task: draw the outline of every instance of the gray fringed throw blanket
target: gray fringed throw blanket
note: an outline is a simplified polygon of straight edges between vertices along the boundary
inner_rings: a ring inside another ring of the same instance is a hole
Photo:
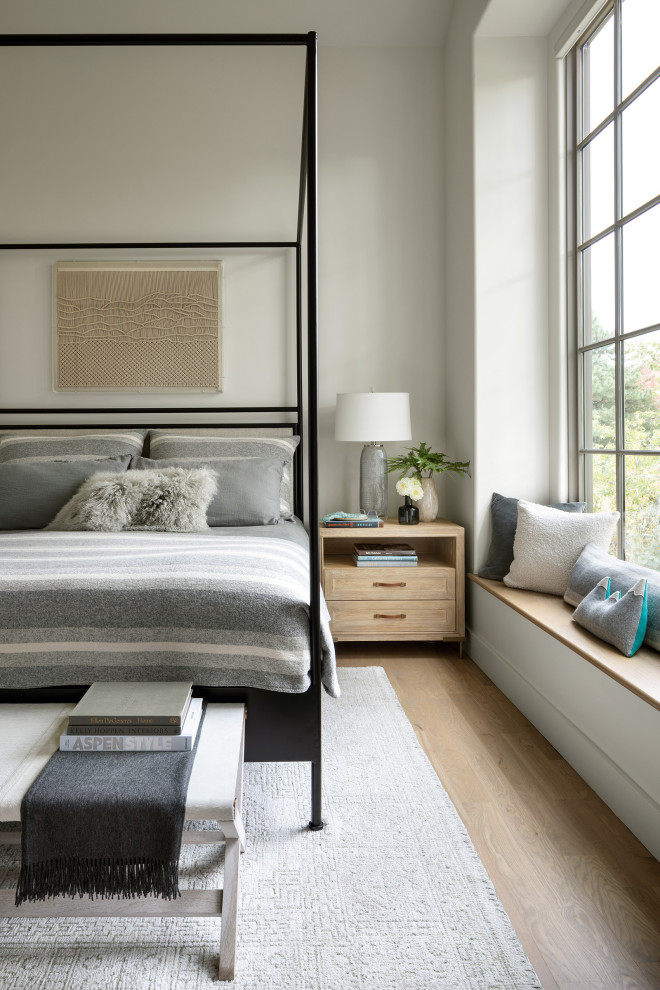
[[[59,895],[124,898],[151,895],[172,899],[179,896],[178,867],[187,790],[201,729],[192,752],[130,753],[56,752],[26,793],[21,806],[22,838],[22,864],[16,892],[16,905]]]

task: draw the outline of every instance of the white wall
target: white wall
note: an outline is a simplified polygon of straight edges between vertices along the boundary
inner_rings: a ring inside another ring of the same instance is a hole
[[[445,52],[446,119],[445,138],[446,362],[451,371],[446,380],[446,433],[473,462],[473,480],[452,483],[449,504],[451,516],[466,526],[468,568],[475,570],[485,561],[490,535],[489,502],[493,492],[545,501],[566,497],[566,477],[555,467],[565,428],[563,379],[559,365],[564,356],[557,343],[558,323],[563,316],[556,301],[559,232],[549,218],[549,200],[557,208],[557,136],[550,123],[548,105],[553,105],[554,91],[549,90],[548,42],[543,38],[480,38],[480,18],[489,4],[484,0],[472,0],[454,6]]]
[[[2,239],[8,242],[275,239],[295,239],[305,52],[280,48],[254,50],[135,48],[8,48],[0,62],[0,172],[3,176]],[[185,258],[223,257],[224,265],[224,390],[222,396],[179,394],[131,396],[126,393],[53,394],[51,376],[51,262],[82,257],[114,259],[177,259],[182,253],[131,251],[58,251],[3,253],[0,257],[0,392],[3,405],[78,406],[242,404],[251,393],[254,404],[288,404],[286,386],[295,381],[295,353],[285,331],[291,316],[293,252],[192,251]],[[277,79],[277,87],[261,87],[263,77]]]
[[[320,489],[327,509],[358,505],[358,467],[361,444],[338,444],[333,440],[335,395],[341,391],[410,391],[413,443],[426,442],[443,449],[442,399],[445,373],[442,316],[443,286],[442,237],[442,79],[440,54],[432,49],[350,49],[328,48],[321,50],[319,91],[320,137],[320,400],[321,412]],[[390,510],[393,514],[401,499],[392,491],[396,476],[390,476]],[[402,446],[385,443],[389,454]]]
[[[542,38],[477,38],[475,42],[475,248],[476,292],[475,567],[486,558],[490,535],[488,509],[493,491],[543,502],[549,498],[548,196],[547,44]]]
[[[137,49],[5,49],[0,67],[0,161],[5,193],[1,214],[2,240],[295,238],[301,130],[302,51],[287,49],[221,51]],[[321,510],[356,507],[360,445],[336,443],[332,437],[335,393],[356,390],[411,391],[413,438],[442,448],[442,64],[437,49],[321,48],[319,57],[320,293]],[[0,258],[0,405],[200,405],[292,402],[293,350],[284,340],[293,311],[291,255],[219,253],[225,262],[224,358],[226,387],[222,395],[52,395],[51,388],[50,265],[73,255],[63,250],[31,257],[18,253]],[[191,24],[188,30],[222,30],[222,24]],[[81,30],[73,20],[67,25],[65,3],[60,30]],[[152,31],[165,29],[154,6]],[[96,29],[90,9],[83,29]],[[130,16],[116,30],[132,31]]]
[[[474,81],[473,36],[488,0],[463,0],[454,5],[444,51],[446,111],[444,138],[445,162],[445,378],[445,419],[447,436],[451,438],[453,456],[472,462],[472,479],[451,479],[447,487],[447,516],[466,527],[466,561],[469,570],[473,568],[473,536],[475,525],[475,494],[476,476],[479,466],[476,460],[476,338],[475,273],[474,141]]]

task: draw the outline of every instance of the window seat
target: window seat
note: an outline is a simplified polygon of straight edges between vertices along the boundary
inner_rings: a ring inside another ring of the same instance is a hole
[[[630,659],[571,621],[572,609],[561,597],[516,589],[471,575],[468,599],[467,650],[469,656],[596,792],[656,858],[660,861],[660,762],[657,755],[660,736],[660,653],[644,646]]]
[[[574,623],[571,618],[574,609],[560,597],[542,593],[510,588],[498,581],[484,579],[470,573],[470,580],[503,602],[632,692],[647,703],[660,710],[660,653],[643,645],[633,657],[627,658],[617,650]]]

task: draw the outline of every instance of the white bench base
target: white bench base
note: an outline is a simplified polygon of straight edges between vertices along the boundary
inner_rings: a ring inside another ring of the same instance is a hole
[[[182,842],[186,844],[225,844],[224,889],[182,890],[180,899],[170,901],[155,897],[100,899],[59,897],[37,902],[27,902],[15,907],[15,890],[0,890],[0,917],[217,917],[221,919],[219,980],[232,980],[234,976],[240,852],[245,849],[245,835],[241,818],[245,708],[240,704],[208,704],[186,798],[186,821],[215,821],[218,830],[183,830]],[[13,726],[21,731],[9,736],[12,741],[0,768],[0,821],[19,821],[22,797],[59,744],[59,736],[74,705],[0,705],[0,724],[5,732]],[[19,830],[0,832],[0,844],[21,843]]]

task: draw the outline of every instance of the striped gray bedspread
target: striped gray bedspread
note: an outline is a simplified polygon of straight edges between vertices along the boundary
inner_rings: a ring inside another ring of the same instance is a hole
[[[112,533],[31,531],[0,533],[0,688],[17,689],[91,683],[100,680],[190,680],[200,686],[246,686],[281,692],[302,693],[310,686],[308,538],[300,522],[252,528],[212,529],[207,533],[183,534],[134,532]],[[339,695],[327,609],[322,598],[322,682],[329,695]]]

